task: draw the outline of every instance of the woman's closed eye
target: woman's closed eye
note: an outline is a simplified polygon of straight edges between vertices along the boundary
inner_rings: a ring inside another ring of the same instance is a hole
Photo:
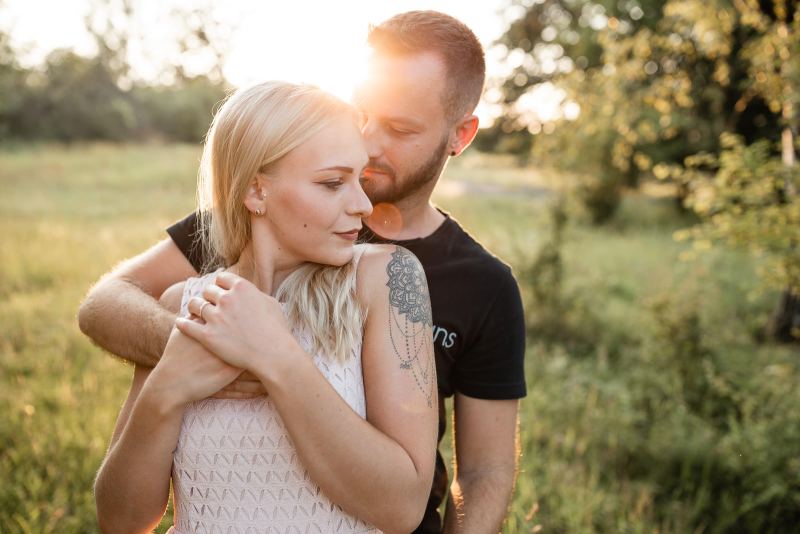
[[[333,179],[324,181],[319,183],[324,186],[332,190],[336,190],[343,185],[344,181],[340,178],[336,178],[338,179]]]

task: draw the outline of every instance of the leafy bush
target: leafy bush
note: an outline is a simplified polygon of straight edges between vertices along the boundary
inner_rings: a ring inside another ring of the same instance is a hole
[[[195,143],[202,141],[210,125],[215,109],[226,95],[225,86],[211,83],[205,78],[199,77],[185,80],[182,84],[158,87],[139,87],[134,90],[134,95],[142,113],[147,132],[170,140]]]
[[[648,274],[649,255],[665,248],[644,248],[636,240],[642,230],[633,219],[644,212],[630,209],[620,243],[627,243],[627,257],[620,256],[606,229],[572,227],[568,235],[551,219],[544,241],[520,278],[527,304],[531,346],[528,352],[529,395],[523,413],[536,415],[523,420],[523,470],[518,484],[528,503],[509,520],[509,532],[537,529],[553,532],[785,532],[800,521],[800,459],[796,447],[800,426],[800,376],[795,353],[770,345],[756,345],[752,330],[753,317],[762,317],[774,294],[748,298],[748,290],[757,286],[751,268],[741,268],[747,256],[718,252],[681,267],[677,259],[681,248],[674,246],[673,260],[663,255],[659,263],[672,264],[670,278],[653,280],[654,292],[644,291],[646,280],[630,280],[637,275],[636,259]],[[643,231],[669,235],[673,228],[657,221]],[[622,302],[628,309],[621,315],[618,309]],[[602,241],[595,250],[587,244]]]
[[[720,141],[723,149],[718,157],[704,152],[686,159],[687,170],[680,176],[691,189],[686,203],[703,218],[703,223],[679,235],[680,238],[692,238],[700,244],[713,241],[744,248],[757,255],[765,255],[769,261],[763,274],[764,281],[773,287],[788,287],[800,294],[800,197],[795,193],[800,187],[800,166],[786,167],[775,153],[772,143],[763,139],[747,146],[739,135],[723,134]]]
[[[578,183],[575,193],[577,198],[586,210],[592,223],[595,224],[603,224],[610,220],[612,216],[616,213],[621,201],[622,195],[622,187],[619,180],[612,177],[599,178],[593,177],[586,177]]]

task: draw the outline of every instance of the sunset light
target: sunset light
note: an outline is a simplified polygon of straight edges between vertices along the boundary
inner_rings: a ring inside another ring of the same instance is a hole
[[[347,534],[702,532],[710,534],[800,532],[800,0],[0,0],[0,534],[95,532],[333,532]]]
[[[359,0],[344,2],[311,1],[307,2],[265,2],[254,0],[238,0],[221,4],[208,1],[168,0],[161,2],[133,0],[132,32],[135,37],[128,45],[133,75],[148,81],[170,81],[165,73],[170,65],[181,61],[189,73],[201,74],[207,71],[209,58],[179,49],[177,42],[188,21],[176,12],[198,11],[214,32],[209,37],[217,43],[224,58],[223,72],[227,80],[236,86],[272,79],[311,83],[348,100],[361,75],[366,55],[365,41],[370,24],[376,24],[398,12],[416,9],[434,9],[453,15],[471,27],[487,50],[505,28],[504,17],[499,14],[506,0],[473,3],[454,0],[419,1]],[[30,64],[39,63],[47,53],[56,48],[73,48],[79,53],[89,55],[95,52],[92,38],[85,29],[85,17],[91,12],[93,4],[88,0],[70,0],[56,3],[45,0],[7,0],[0,9],[6,27],[11,29],[12,43],[26,52],[20,58]],[[489,76],[504,73],[495,53],[488,52],[487,67]],[[489,117],[489,108],[484,104],[477,110],[485,123]]]

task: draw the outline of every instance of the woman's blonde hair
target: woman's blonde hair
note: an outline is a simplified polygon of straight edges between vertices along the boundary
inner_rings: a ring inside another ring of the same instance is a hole
[[[221,264],[227,267],[237,262],[252,237],[249,211],[244,204],[245,195],[259,172],[269,173],[279,160],[337,119],[345,117],[357,121],[357,113],[353,107],[315,87],[281,82],[267,82],[234,92],[215,115],[206,137],[198,178],[198,238],[208,261],[203,270],[207,272]],[[360,341],[363,313],[355,296],[355,267],[352,261],[343,266],[335,266],[306,263],[289,275],[275,292],[275,297],[286,304],[289,323],[310,333],[314,352],[330,355],[343,362]]]

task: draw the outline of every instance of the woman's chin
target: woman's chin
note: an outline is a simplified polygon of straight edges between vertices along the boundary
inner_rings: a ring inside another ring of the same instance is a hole
[[[313,258],[308,260],[320,264],[335,266],[344,266],[352,260],[354,256],[354,246],[352,245],[342,247],[337,250],[325,251],[317,251]]]

